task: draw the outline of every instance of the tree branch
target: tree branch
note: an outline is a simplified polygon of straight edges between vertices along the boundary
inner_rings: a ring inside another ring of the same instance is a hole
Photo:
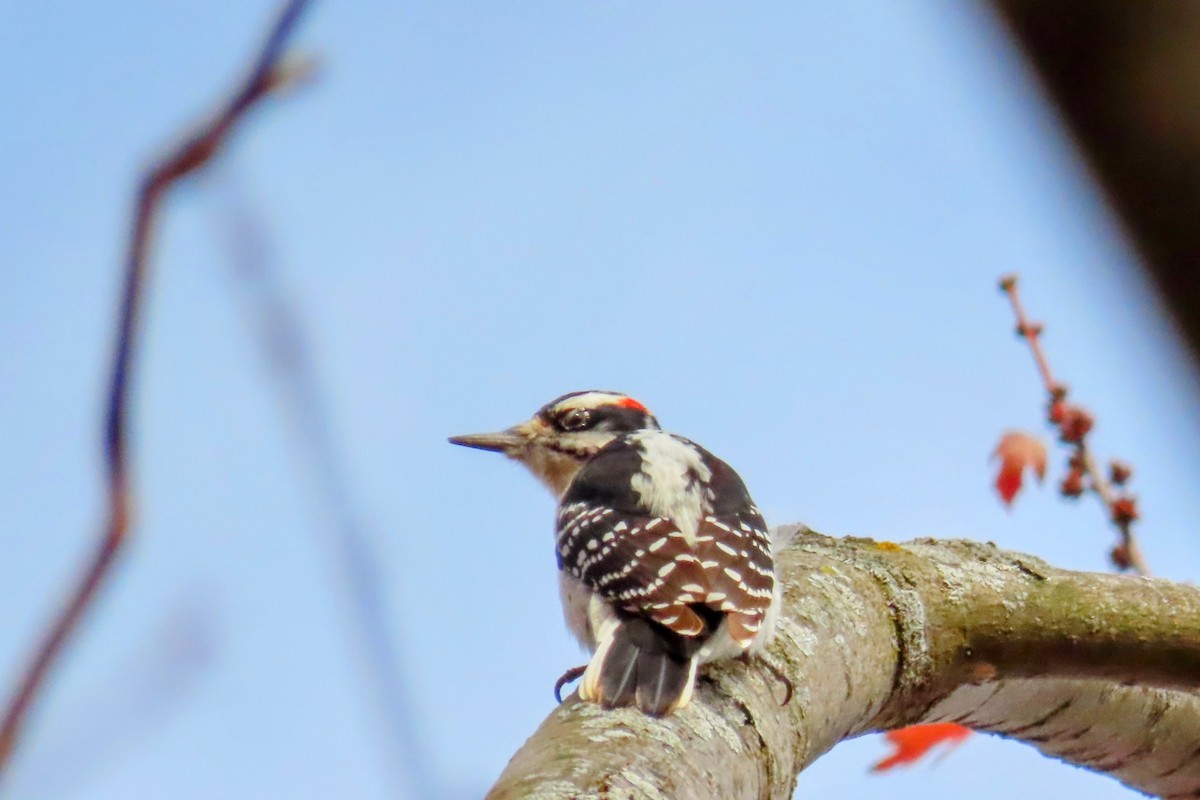
[[[280,87],[293,81],[297,73],[280,68],[282,53],[306,4],[306,0],[292,0],[282,9],[246,80],[217,115],[197,129],[147,173],[139,185],[125,270],[104,427],[104,449],[107,489],[107,516],[99,543],[83,575],[58,617],[54,620],[23,675],[0,723],[0,775],[2,779],[35,697],[106,578],[128,537],[131,504],[127,450],[128,395],[134,346],[142,302],[151,232],[165,193],[180,180],[204,167],[222,147],[232,129],[254,105]]]
[[[226,174],[222,194],[227,207],[221,221],[240,294],[271,379],[279,391],[279,401],[295,435],[310,483],[305,493],[315,501],[321,520],[317,527],[327,551],[347,611],[351,638],[361,654],[366,696],[384,724],[387,739],[385,755],[392,776],[399,784],[393,794],[425,799],[443,796],[427,739],[421,735],[419,714],[406,681],[408,655],[401,640],[392,634],[385,594],[386,579],[369,529],[361,522],[349,479],[338,456],[330,418],[310,349],[304,321],[297,307],[289,302],[276,252],[264,222],[242,196],[235,182]]]
[[[1099,498],[1109,519],[1118,532],[1121,541],[1110,551],[1110,560],[1117,569],[1148,577],[1151,573],[1142,553],[1132,526],[1138,515],[1136,498],[1127,493],[1119,493],[1113,486],[1123,484],[1129,478],[1130,470],[1127,464],[1112,462],[1112,482],[1108,480],[1097,464],[1088,442],[1088,436],[1094,424],[1092,416],[1082,408],[1067,402],[1069,391],[1067,385],[1055,380],[1041,342],[1043,325],[1030,321],[1020,300],[1017,275],[1011,274],[1001,278],[999,286],[1009,301],[1017,321],[1016,332],[1028,345],[1048,396],[1047,418],[1058,429],[1061,441],[1072,448],[1068,474],[1060,485],[1060,493],[1065,497],[1078,497],[1086,488]]]
[[[1130,2],[1123,0],[990,0],[1018,41],[1090,165],[1090,175],[1100,184],[1144,260],[1144,266],[1158,284],[1160,300],[1171,309],[1187,336],[1194,359],[1200,352],[1200,226],[1196,225],[1194,210],[1200,200],[1200,119],[1195,88],[1200,82],[1200,5],[1190,2]]]
[[[798,772],[844,738],[918,723],[949,720],[1033,743],[1042,751],[1111,775],[1139,790],[1169,796],[1200,789],[1200,700],[1190,692],[1200,686],[1200,589],[1159,580],[1065,571],[986,544],[924,540],[901,545],[862,539],[830,539],[800,528],[778,559],[785,583],[785,611],[771,654],[797,688],[792,703],[782,707],[783,688],[763,664],[731,662],[707,669],[693,705],[662,721],[625,709],[608,712],[572,698],[554,711],[511,761],[488,797],[790,798]]]

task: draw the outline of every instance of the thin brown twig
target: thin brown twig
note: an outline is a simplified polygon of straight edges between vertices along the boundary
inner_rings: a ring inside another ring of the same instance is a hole
[[[148,249],[153,226],[166,191],[177,182],[208,164],[225,142],[231,130],[253,105],[296,77],[281,66],[281,56],[309,0],[290,0],[279,14],[247,78],[221,111],[191,134],[149,171],[139,185],[125,270],[104,426],[104,454],[107,490],[107,517],[103,526],[103,534],[83,576],[62,611],[53,622],[22,677],[0,723],[0,779],[5,774],[30,709],[49,674],[94,598],[129,536],[131,503],[127,449],[128,396],[133,350],[136,343],[137,322],[143,303]]]
[[[1054,379],[1051,368],[1040,343],[1041,326],[1030,323],[1026,315],[1018,293],[1016,276],[1005,276],[1001,281],[1001,288],[1007,295],[1017,320],[1017,333],[1027,341],[1036,366],[1048,393],[1052,396],[1062,391],[1061,385]]]
[[[1151,573],[1142,553],[1137,539],[1132,529],[1132,519],[1122,517],[1114,511],[1118,506],[1119,499],[1101,470],[1096,464],[1092,453],[1085,443],[1081,443],[1077,449],[1081,458],[1084,472],[1089,478],[1091,488],[1109,511],[1112,522],[1120,534],[1124,564],[1118,562],[1117,566],[1144,577],[1149,577]]]
[[[1007,275],[1000,280],[1000,288],[1008,298],[1017,322],[1016,331],[1028,344],[1048,396],[1051,422],[1059,427],[1064,442],[1072,445],[1071,470],[1078,470],[1078,477],[1087,477],[1087,486],[1102,503],[1110,520],[1120,536],[1120,542],[1110,555],[1116,568],[1149,577],[1150,572],[1132,528],[1132,523],[1136,518],[1132,498],[1119,496],[1097,464],[1087,442],[1087,434],[1092,424],[1091,417],[1076,407],[1068,407],[1065,403],[1069,388],[1054,379],[1053,374],[1040,342],[1042,326],[1029,320],[1021,303],[1018,291],[1018,279],[1016,275]],[[1068,432],[1064,419],[1068,414],[1085,423],[1074,432]]]

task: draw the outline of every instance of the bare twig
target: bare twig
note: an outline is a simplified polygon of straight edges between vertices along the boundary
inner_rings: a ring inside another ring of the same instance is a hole
[[[1000,287],[1007,295],[1017,320],[1017,334],[1025,339],[1028,343],[1037,368],[1048,393],[1053,397],[1060,391],[1065,391],[1054,378],[1048,361],[1040,344],[1041,325],[1030,324],[1026,315],[1017,290],[1017,277],[1013,275],[1001,278]]]
[[[1085,441],[1078,444],[1078,454],[1082,461],[1083,472],[1088,476],[1090,487],[1109,512],[1111,521],[1120,534],[1121,540],[1110,556],[1118,569],[1130,571],[1143,576],[1150,576],[1150,571],[1132,528],[1132,522],[1137,518],[1129,497],[1118,495],[1097,464]]]
[[[444,796],[430,767],[432,762],[427,745],[418,732],[415,705],[404,683],[405,663],[404,649],[389,625],[379,558],[354,506],[352,488],[340,462],[318,374],[310,354],[304,321],[294,304],[290,304],[267,228],[226,173],[222,170],[224,210],[221,233],[228,243],[234,274],[256,337],[300,447],[303,465],[307,472],[322,523],[317,527],[336,573],[338,588],[347,607],[352,639],[362,652],[368,697],[381,716],[389,739],[388,766],[405,785],[398,788],[398,795],[423,800]]]
[[[19,683],[0,724],[0,778],[4,775],[31,707],[47,677],[92,602],[128,537],[131,507],[126,432],[129,383],[139,315],[143,299],[148,249],[153,226],[165,192],[180,180],[205,166],[222,147],[230,132],[250,108],[294,77],[281,67],[281,55],[308,1],[290,0],[281,11],[246,80],[219,114],[184,138],[183,142],[149,171],[139,186],[126,262],[104,427],[104,446],[108,509],[101,539],[84,574],[59,616],[54,621]]]
[[[1093,423],[1092,417],[1080,407],[1066,403],[1069,387],[1055,380],[1040,341],[1043,325],[1030,322],[1020,301],[1017,275],[1007,275],[1000,280],[1000,287],[1009,300],[1017,322],[1016,331],[1028,344],[1048,396],[1048,420],[1059,429],[1061,440],[1072,448],[1068,472],[1060,487],[1063,496],[1078,496],[1085,488],[1090,490],[1102,503],[1110,520],[1121,538],[1110,554],[1110,558],[1117,569],[1147,576],[1150,572],[1131,526],[1137,518],[1136,501],[1131,495],[1119,493],[1112,483],[1123,483],[1128,474],[1128,467],[1120,466],[1125,477],[1117,477],[1118,465],[1113,466],[1114,479],[1110,481],[1099,467],[1088,445],[1087,438]]]

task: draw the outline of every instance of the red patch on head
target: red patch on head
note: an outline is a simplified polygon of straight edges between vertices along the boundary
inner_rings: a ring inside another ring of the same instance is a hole
[[[617,402],[617,404],[622,407],[636,410],[645,413],[649,413],[645,406],[633,398],[628,397],[624,397]]]

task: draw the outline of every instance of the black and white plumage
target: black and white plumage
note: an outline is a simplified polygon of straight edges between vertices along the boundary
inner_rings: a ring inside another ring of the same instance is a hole
[[[566,394],[542,408],[531,420],[501,433],[454,438],[455,443],[503,452],[524,463],[559,496],[556,545],[565,617],[573,633],[593,653],[579,688],[580,697],[610,707],[635,705],[648,714],[665,715],[689,703],[699,664],[759,651],[772,636],[779,601],[768,529],[739,476],[728,465],[692,441],[660,430],[654,417],[639,402],[618,393],[591,391]]]

